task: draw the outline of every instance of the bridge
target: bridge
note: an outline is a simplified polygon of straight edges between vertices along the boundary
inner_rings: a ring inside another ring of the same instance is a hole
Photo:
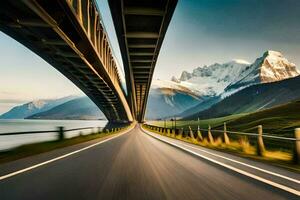
[[[280,167],[222,152],[179,140],[175,137],[182,129],[174,130],[174,137],[154,133],[155,130],[166,130],[161,127],[140,127],[135,121],[143,122],[152,78],[160,49],[178,0],[108,0],[122,56],[125,78],[121,75],[95,0],[2,0],[0,8],[0,30],[21,43],[37,54],[68,78],[96,103],[110,122],[134,122],[124,131],[110,135],[108,130],[102,138],[93,132],[91,140],[27,157],[0,165],[0,199],[121,199],[261,199],[300,199],[300,173],[288,171]],[[65,141],[63,135],[64,131],[62,127],[58,131],[60,140]],[[262,128],[258,137],[263,145]],[[300,140],[292,139],[297,144],[300,153]],[[126,92],[122,85],[123,78],[126,82]]]
[[[122,1],[109,0],[110,9],[112,14],[121,51],[126,75],[127,91],[129,91],[128,100],[133,114],[138,121],[143,121],[147,103],[147,99],[155,66],[162,42],[173,13],[177,3],[177,0],[154,1],[140,1],[138,0]]]
[[[54,67],[81,89],[103,112],[109,121],[114,122],[139,120],[143,121],[151,81],[157,57],[170,20],[176,6],[177,0],[162,1],[158,0],[154,1],[123,0],[109,1],[121,50],[125,71],[127,90],[127,95],[121,85],[121,79],[115,58],[95,0],[55,0],[51,1],[41,0],[26,0],[14,1],[6,0],[0,8],[0,30],[21,43],[37,54]]]

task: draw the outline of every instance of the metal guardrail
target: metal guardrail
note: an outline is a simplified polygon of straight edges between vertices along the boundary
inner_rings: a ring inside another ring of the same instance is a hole
[[[277,139],[283,140],[294,141],[300,141],[300,139],[299,139],[288,137],[275,136],[273,135],[264,133],[263,135],[262,133],[262,137]],[[228,133],[243,135],[253,136],[257,136],[260,134],[254,133],[245,132],[231,131],[225,131]],[[224,132],[224,130],[220,130],[216,129],[216,130],[211,129],[211,131],[222,133]],[[208,131],[208,129],[200,129],[198,130],[204,131]]]
[[[295,138],[289,137],[276,136],[271,134],[263,133],[263,129],[261,125],[253,128],[257,128],[257,133],[242,132],[234,131],[228,131],[225,122],[223,130],[218,129],[214,130],[209,127],[208,129],[202,129],[200,128],[192,130],[190,126],[188,130],[181,128],[171,129],[173,128],[160,127],[147,124],[144,124],[146,127],[163,134],[165,133],[173,135],[173,137],[180,135],[183,137],[189,137],[193,140],[198,140],[202,141],[204,138],[201,132],[202,130],[210,143],[214,143],[214,139],[215,135],[212,133],[221,133],[216,136],[221,138],[227,146],[230,144],[230,139],[227,135],[231,134],[249,136],[256,137],[256,141],[253,142],[256,144],[256,152],[258,156],[265,156],[266,148],[264,142],[264,138],[269,139],[275,140],[279,140],[281,143],[275,143],[270,141],[267,145],[269,149],[271,144],[273,149],[287,149],[293,153],[293,160],[295,164],[300,164],[300,128],[295,128]],[[236,139],[238,138],[233,138]]]
[[[47,133],[58,133],[60,131],[59,126],[57,130],[38,131],[32,131],[16,132],[4,133],[0,133],[0,136],[17,135],[30,134]],[[67,132],[81,130],[93,129],[97,128],[100,129],[102,128],[103,130],[103,127],[85,127],[81,128],[76,128],[64,130],[64,132]]]

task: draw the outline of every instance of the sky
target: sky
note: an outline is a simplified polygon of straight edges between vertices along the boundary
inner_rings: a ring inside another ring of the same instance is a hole
[[[252,62],[269,49],[280,51],[300,69],[300,22],[300,1],[296,0],[185,0],[179,0],[174,14],[165,37],[156,66],[154,75],[154,79],[169,79],[173,76],[179,77],[183,70],[190,71],[195,68],[216,63],[223,63],[235,59],[242,59]],[[71,95],[84,95],[77,87],[55,69],[25,47],[4,34],[0,31],[0,114],[7,111],[12,107],[33,100],[55,98]],[[106,0],[97,0],[101,15],[121,71],[123,72],[120,52],[108,6]]]

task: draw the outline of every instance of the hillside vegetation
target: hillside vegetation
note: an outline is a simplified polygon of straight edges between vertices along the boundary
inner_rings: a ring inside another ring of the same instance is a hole
[[[294,137],[294,129],[300,127],[300,100],[286,104],[282,105],[256,112],[245,114],[230,115],[225,117],[202,120],[196,121],[198,120],[181,121],[177,121],[177,128],[182,128],[187,129],[190,125],[193,129],[197,128],[198,124],[199,124],[201,128],[207,128],[209,123],[213,129],[222,129],[223,122],[226,122],[228,130],[237,131],[252,132],[256,132],[256,127],[259,125],[263,125],[263,129],[265,133],[267,133],[290,137]],[[163,121],[156,122],[151,122],[151,124],[161,126],[165,126]],[[172,122],[167,122],[167,127],[172,127]]]

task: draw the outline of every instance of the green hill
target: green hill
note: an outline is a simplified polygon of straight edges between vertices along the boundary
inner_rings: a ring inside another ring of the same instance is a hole
[[[272,134],[294,137],[294,129],[300,127],[300,101],[296,101],[286,104],[282,105],[256,112],[248,114],[238,118],[236,118],[227,122],[227,126],[232,130],[245,131],[253,130],[257,125],[263,125],[264,132]]]
[[[253,112],[269,108],[280,105],[300,99],[300,76],[288,79],[281,81],[269,83],[254,85],[244,89],[224,99],[210,108],[199,113],[190,116],[185,119],[198,119],[196,118],[204,119],[220,117],[241,113],[246,113]]]
[[[88,120],[105,119],[104,115],[96,105],[87,97],[80,97],[67,102],[57,106],[47,111],[38,113],[27,118],[29,119],[77,119]]]

